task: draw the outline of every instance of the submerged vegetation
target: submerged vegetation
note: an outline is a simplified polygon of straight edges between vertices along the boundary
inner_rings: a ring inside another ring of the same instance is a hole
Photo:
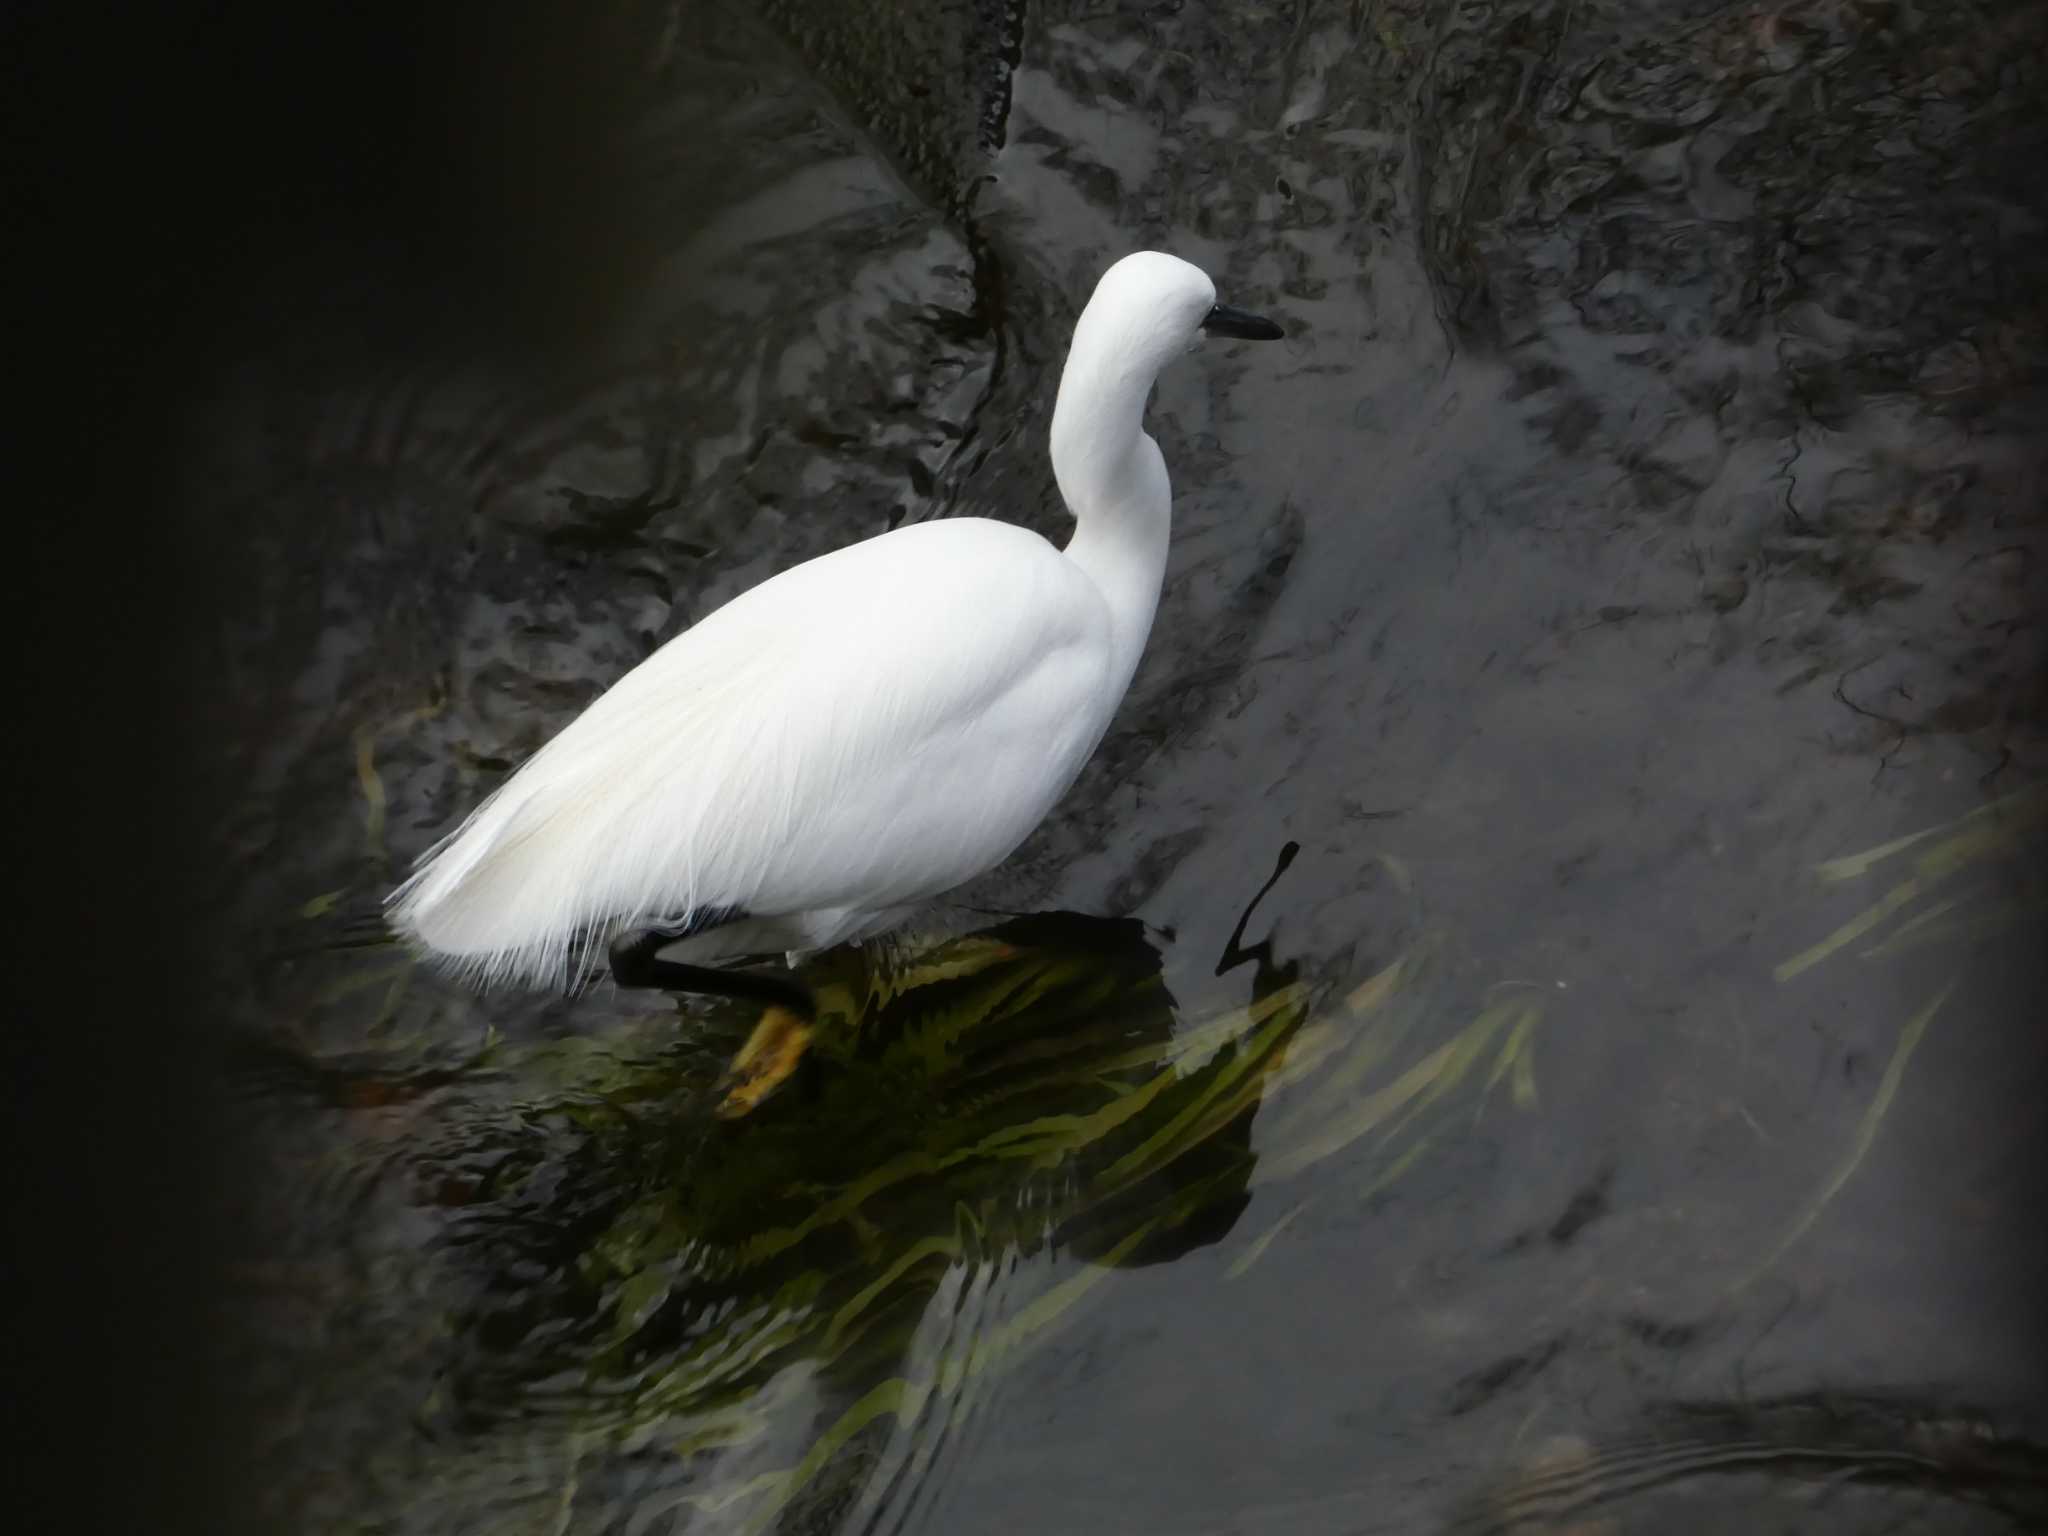
[[[1346,1186],[1360,1197],[1398,1181],[1445,1133],[1500,1103],[1533,1106],[1544,994],[1516,983],[1460,1004],[1458,965],[1445,939],[1422,938],[1358,987],[1332,994],[1262,960],[1248,1002],[1183,1017],[1142,924],[1056,915],[1020,919],[919,952],[828,955],[815,974],[820,1028],[795,1079],[744,1119],[720,1118],[721,1078],[745,1017],[720,1009],[682,1021],[658,1008],[615,1029],[516,1046],[497,1040],[472,1060],[406,1076],[356,1065],[324,1071],[328,1102],[376,1108],[419,1097],[403,1156],[411,1205],[446,1222],[439,1260],[466,1277],[425,1421],[472,1432],[544,1433],[579,1466],[659,1444],[675,1499],[760,1529],[790,1504],[882,1497],[876,1467],[932,1454],[944,1426],[1056,1331],[1112,1272],[1228,1241],[1230,1279],[1256,1265],[1310,1201],[1277,1195],[1282,1216],[1256,1233],[1235,1230],[1255,1187],[1284,1187],[1342,1154]],[[327,990],[386,1020],[406,969],[386,952],[348,951],[359,985]],[[814,1426],[790,1453],[791,1415]]]
[[[1865,961],[1954,941],[1972,942],[2041,923],[2048,910],[2048,892],[2022,868],[2022,855],[2036,844],[2048,812],[2048,785],[2034,785],[1996,799],[1953,821],[1918,831],[1856,854],[1826,861],[1814,873],[1829,886],[1860,882],[1883,873],[1894,877],[1881,897],[1825,937],[1779,964],[1773,972],[1779,982],[1789,981],[1845,949]]]
[[[2048,785],[2035,784],[1989,802],[1958,818],[1819,865],[1813,873],[1824,887],[1888,878],[1893,880],[1880,897],[1823,938],[1777,965],[1772,974],[1779,983],[1789,982],[1846,953],[1867,962],[1918,950],[1952,954],[1960,967],[1976,945],[2015,930],[2038,929],[2048,905],[2039,874],[2040,835],[2048,812]],[[1848,1151],[1769,1254],[1737,1284],[1739,1289],[1770,1268],[1805,1234],[1864,1161],[1898,1092],[1908,1065],[1927,1030],[1955,990],[1963,973],[1959,968],[1906,1021]]]
[[[1022,919],[922,949],[835,952],[813,967],[820,1027],[796,1078],[743,1119],[723,1118],[728,1061],[751,1016],[723,1004],[679,1018],[663,1004],[553,1038],[490,1039],[471,1056],[420,1061],[405,1040],[447,1039],[445,1020],[418,1033],[413,967],[318,899],[301,916],[342,931],[315,1009],[348,1012],[379,1054],[304,1068],[326,1102],[351,1109],[411,1108],[398,1159],[409,1206],[440,1223],[434,1261],[456,1278],[420,1423],[449,1449],[436,1482],[461,1485],[456,1468],[512,1436],[553,1470],[521,1500],[534,1521],[560,1526],[584,1499],[608,1501],[625,1466],[658,1485],[657,1503],[745,1530],[832,1521],[909,1488],[949,1436],[1115,1272],[1218,1245],[1221,1283],[1241,1280],[1315,1204],[1383,1191],[1485,1114],[1538,1108],[1537,1054],[1555,993],[1535,981],[1478,986],[1447,936],[1425,933],[1348,990],[1312,984],[1261,949],[1248,1000],[1187,1010],[1171,994],[1161,952],[1141,924],[1056,914]],[[1782,984],[1814,979],[1831,964],[1983,939],[2038,914],[2041,894],[2026,866],[2048,799],[2038,787],[1814,870],[1820,888],[1889,882],[1865,908],[1774,969]],[[1840,1160],[1737,1289],[1775,1265],[1858,1171],[1956,980],[1949,976],[1913,1012]],[[1572,1472],[1567,1505],[1574,1509],[1663,1481]],[[1658,1442],[1653,1462],[1674,1477],[1748,1463]],[[1896,1478],[1900,1457],[1861,1449],[1840,1464]],[[1272,1192],[1256,1229],[1238,1229],[1255,1189]]]

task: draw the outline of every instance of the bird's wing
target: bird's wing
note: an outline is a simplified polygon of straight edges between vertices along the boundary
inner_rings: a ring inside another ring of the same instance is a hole
[[[632,922],[721,907],[767,916],[845,906],[880,909],[938,893],[993,865],[1020,843],[1072,781],[1110,715],[1107,607],[1087,576],[1037,535],[1001,522],[965,519],[914,525],[802,564],[743,594],[647,658],[541,750],[427,858],[391,901],[397,928],[479,978],[546,982],[580,975],[608,936]]]

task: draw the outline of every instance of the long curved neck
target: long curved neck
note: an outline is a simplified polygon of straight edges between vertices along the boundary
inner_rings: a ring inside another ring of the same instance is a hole
[[[1124,359],[1125,366],[1101,365],[1090,354],[1085,326],[1077,335],[1062,380],[1051,429],[1051,456],[1059,489],[1078,526],[1063,552],[1092,580],[1110,607],[1118,698],[1134,672],[1154,617],[1166,563],[1171,521],[1171,492],[1163,458],[1154,440],[1142,431],[1142,415],[1156,369],[1146,359]]]

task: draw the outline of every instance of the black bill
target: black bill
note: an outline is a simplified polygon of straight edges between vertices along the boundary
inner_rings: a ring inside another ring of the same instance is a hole
[[[1216,304],[1201,323],[1201,329],[1208,335],[1245,340],[1275,340],[1284,337],[1283,329],[1270,319],[1222,304]]]

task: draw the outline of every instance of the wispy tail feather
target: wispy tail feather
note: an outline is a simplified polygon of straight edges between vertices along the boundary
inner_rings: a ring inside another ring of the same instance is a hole
[[[514,779],[488,798],[453,832],[420,856],[413,873],[386,898],[386,920],[416,951],[470,983],[482,986],[504,983],[572,989],[586,979],[609,934],[595,933],[585,915],[569,911],[563,895],[575,887],[560,877],[561,849],[549,849],[549,818],[531,815],[532,787]]]

